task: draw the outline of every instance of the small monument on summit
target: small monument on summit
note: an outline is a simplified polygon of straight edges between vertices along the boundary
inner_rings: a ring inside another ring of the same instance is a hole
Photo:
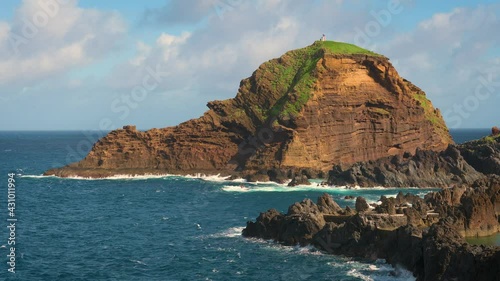
[[[324,33],[321,38],[321,41],[326,41],[326,37]]]

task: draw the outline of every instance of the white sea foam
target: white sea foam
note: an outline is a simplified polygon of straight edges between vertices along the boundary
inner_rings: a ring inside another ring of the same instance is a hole
[[[365,281],[373,281],[375,280],[368,276],[363,274],[356,269],[352,269],[348,271],[347,274],[349,276],[355,277]]]
[[[16,175],[22,178],[57,178],[56,176],[52,176],[38,175],[26,175],[18,174]]]
[[[354,261],[349,261],[347,262],[351,268],[347,273],[347,275],[358,278],[362,280],[384,281],[395,280],[404,280],[413,281],[416,279],[410,271],[405,269],[398,266],[395,268],[388,264],[382,259],[378,259],[374,264],[367,264]],[[337,264],[333,264],[331,265],[340,266]]]
[[[228,192],[248,192],[252,190],[249,187],[243,186],[226,185],[221,189]]]
[[[287,246],[277,243],[272,240],[264,240],[256,238],[248,238],[247,241],[264,245],[264,249],[273,251],[290,253],[291,254],[320,256],[325,259],[326,264],[330,265],[337,271],[349,270],[345,273],[349,276],[361,279],[361,280],[382,281],[398,281],[403,280],[414,281],[415,279],[410,271],[400,267],[393,268],[391,265],[386,263],[385,260],[381,259],[376,260],[375,263],[365,263],[340,256],[331,255],[319,250],[311,245],[304,247],[298,246]],[[306,275],[310,274],[314,276],[314,269],[309,266],[305,266],[301,272]],[[238,230],[239,234],[243,227],[233,228]]]
[[[219,233],[213,234],[208,237],[215,238],[230,238],[241,237],[242,233],[242,232],[245,227],[231,227]]]
[[[316,183],[309,185],[301,185],[290,187],[285,183],[281,184],[274,182],[251,182],[244,185],[237,186],[235,185],[224,185],[222,189],[227,192],[285,192],[308,191],[322,191],[329,192],[334,191],[341,194],[345,193],[346,194],[350,193],[353,190],[387,190],[387,188],[380,187],[378,188],[361,188],[359,187],[355,188],[343,186],[336,186],[320,185]]]
[[[148,265],[142,261],[138,260],[130,260],[131,262],[146,266]]]
[[[154,179],[158,179],[170,177],[176,177],[176,175],[165,174],[159,175],[150,174],[140,175],[115,175],[107,177],[98,178],[86,177],[75,176],[65,177],[60,177],[52,175],[25,175],[19,174],[20,177],[25,178],[56,178],[74,180],[139,180]]]
[[[52,175],[48,176],[44,175],[25,175],[19,174],[20,177],[29,178],[57,178],[75,180],[140,180],[155,179],[172,178],[176,178],[195,179],[213,182],[225,182],[246,183],[246,180],[241,178],[237,179],[230,179],[219,174],[215,175],[198,174],[188,175],[166,174],[145,174],[137,175],[123,174],[119,174],[111,176],[98,178],[92,177],[73,176],[67,177],[60,177]]]
[[[288,185],[270,184],[255,184],[252,186],[244,185],[246,186],[224,185],[222,190],[228,192],[281,192],[314,191],[330,191],[338,189],[333,187],[325,186],[302,185],[291,187],[286,186]]]
[[[26,175],[18,174],[22,177],[27,178],[57,178],[75,180],[142,180],[153,179],[174,178],[178,178],[197,179],[216,182],[220,182],[229,181],[226,177],[222,177],[219,175],[208,176],[199,174],[195,175],[187,175],[165,174],[144,174],[140,175],[120,174],[115,175],[111,176],[98,178],[90,177],[73,176],[67,177],[60,177],[52,175],[48,176],[44,175]],[[236,180],[237,182],[242,180]]]
[[[186,178],[199,179],[207,181],[218,182],[222,182],[229,181],[227,176],[225,177],[220,176],[220,174],[214,175],[209,175],[199,173],[192,175],[188,175],[182,176]]]

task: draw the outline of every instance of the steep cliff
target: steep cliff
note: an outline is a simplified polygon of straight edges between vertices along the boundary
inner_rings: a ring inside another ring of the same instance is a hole
[[[417,148],[440,151],[446,148],[452,141],[445,124],[438,110],[434,108],[422,90],[400,77],[387,58],[350,44],[329,41],[315,43],[308,47],[287,52],[279,58],[263,63],[249,78],[242,80],[236,97],[228,100],[208,102],[209,109],[202,117],[184,122],[177,126],[140,132],[129,126],[111,132],[96,143],[89,154],[81,161],[45,173],[63,176],[75,175],[97,177],[119,174],[168,173],[215,173],[230,174],[236,171],[247,173],[276,169],[286,170],[309,169],[317,171],[328,171],[333,164],[372,160],[409,151],[414,153]]]

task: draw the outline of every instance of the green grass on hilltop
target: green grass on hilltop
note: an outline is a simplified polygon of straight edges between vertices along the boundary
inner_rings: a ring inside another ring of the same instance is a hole
[[[489,136],[484,137],[484,141],[490,143],[495,143],[500,142],[500,135],[492,136],[491,135]]]
[[[340,42],[332,41],[316,41],[313,45],[317,45],[322,48],[325,49],[328,53],[339,54],[362,54],[374,56],[381,56],[381,55],[371,51],[362,48],[352,44]]]

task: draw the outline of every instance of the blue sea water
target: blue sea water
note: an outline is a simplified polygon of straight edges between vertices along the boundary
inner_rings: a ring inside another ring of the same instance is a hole
[[[106,179],[102,180],[68,179],[40,176],[45,170],[81,158],[91,147],[84,141],[88,138],[80,132],[0,132],[0,280],[217,280],[414,280],[409,272],[402,270],[400,276],[392,277],[393,268],[380,261],[358,260],[324,254],[312,248],[286,247],[272,242],[241,238],[241,231],[248,220],[254,220],[260,212],[272,208],[285,211],[291,203],[307,198],[315,199],[325,192],[331,193],[340,205],[353,205],[354,201],[342,199],[347,195],[361,195],[374,202],[382,195],[395,196],[401,189],[364,189],[324,188],[315,186],[290,188],[272,183],[252,184],[226,181],[216,177],[185,177],[173,176]],[[8,272],[9,237],[7,199],[8,173],[15,173],[16,187],[15,274]],[[451,131],[454,136],[460,136],[461,140],[478,138],[488,130],[476,131]],[[423,196],[428,190],[406,189],[402,190]]]

